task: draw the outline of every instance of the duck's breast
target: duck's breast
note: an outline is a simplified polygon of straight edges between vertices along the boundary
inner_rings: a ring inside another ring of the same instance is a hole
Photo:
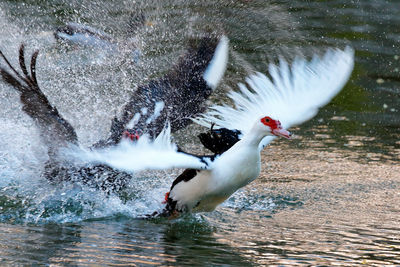
[[[260,156],[258,152],[244,150],[242,153],[235,153],[229,154],[224,157],[219,158],[212,173],[212,178],[213,182],[209,184],[215,186],[208,191],[216,191],[226,195],[226,194],[230,195],[240,188],[246,185],[252,181],[257,178],[260,172]],[[229,151],[225,153],[229,153]]]

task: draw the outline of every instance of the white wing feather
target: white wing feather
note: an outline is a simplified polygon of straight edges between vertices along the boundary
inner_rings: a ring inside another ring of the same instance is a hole
[[[281,59],[279,66],[271,64],[269,68],[269,73],[272,79],[260,73],[250,76],[245,80],[250,89],[243,84],[238,84],[239,92],[231,92],[227,95],[233,100],[234,108],[227,105],[211,107],[209,112],[194,120],[198,124],[208,127],[213,123],[217,127],[240,130],[245,135],[252,127],[256,119],[267,116],[280,120],[284,128],[299,124],[310,119],[317,114],[319,108],[328,103],[343,87],[349,78],[354,64],[354,51],[348,46],[345,50],[333,49],[328,50],[322,58],[315,56],[308,62],[304,59],[296,58],[290,67],[285,60]],[[261,149],[275,138],[269,136],[264,139],[260,146]]]
[[[123,140],[117,145],[111,148],[87,150],[80,148],[73,148],[65,153],[77,159],[80,164],[94,163],[99,164],[105,164],[114,168],[130,172],[136,172],[144,170],[155,170],[175,168],[185,168],[206,169],[207,165],[203,159],[183,153],[177,151],[177,146],[171,142],[170,134],[170,127],[166,127],[155,140],[150,140],[149,136],[143,135],[136,143],[129,140]]]
[[[228,60],[229,44],[229,40],[226,36],[222,36],[217,46],[213,56],[210,62],[203,75],[204,80],[206,81],[207,85],[213,89],[217,87],[223,76],[226,69],[227,64]]]
[[[208,113],[195,120],[199,124],[209,127],[212,122],[221,127],[241,130],[243,134],[250,130],[256,118],[260,118],[267,115],[280,120],[284,128],[301,123],[313,117],[317,113],[318,108],[329,102],[341,89],[348,79],[353,67],[353,50],[347,47],[344,51],[338,50],[329,50],[323,58],[315,57],[308,63],[303,59],[296,59],[290,68],[285,60],[280,61],[280,66],[270,65],[269,70],[272,80],[260,73],[247,77],[246,82],[252,90],[250,90],[243,84],[239,84],[239,92],[230,92],[229,97],[234,101],[234,108],[226,105],[212,107]],[[84,163],[98,163],[105,164],[118,169],[133,172],[152,169],[184,168],[207,169],[212,168],[212,163],[206,160],[177,151],[176,145],[171,142],[170,127],[166,127],[155,140],[151,140],[146,136],[142,136],[137,143],[126,140],[121,142],[116,146],[108,149],[84,150],[80,148],[67,152]],[[274,137],[266,137],[261,144],[260,149],[271,141]]]

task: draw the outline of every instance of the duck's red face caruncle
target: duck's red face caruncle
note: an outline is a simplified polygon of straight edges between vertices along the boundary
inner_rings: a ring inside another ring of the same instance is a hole
[[[134,131],[130,129],[126,129],[122,134],[122,138],[129,139],[127,140],[135,141],[139,140],[140,136],[138,132],[136,131]]]
[[[281,124],[279,120],[275,120],[268,116],[264,117],[261,120],[262,123],[267,126],[271,129],[271,133],[276,136],[280,136],[288,139],[290,138],[292,134],[288,131],[282,128]]]

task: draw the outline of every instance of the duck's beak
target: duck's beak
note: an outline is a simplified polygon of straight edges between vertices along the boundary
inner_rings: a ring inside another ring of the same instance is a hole
[[[293,134],[288,131],[282,128],[276,128],[278,129],[273,129],[272,132],[273,135],[283,137],[289,139],[290,139],[292,135]]]

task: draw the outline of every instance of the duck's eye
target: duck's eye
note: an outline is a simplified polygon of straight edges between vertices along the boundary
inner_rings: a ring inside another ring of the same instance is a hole
[[[73,32],[71,28],[66,28],[65,30],[64,28],[64,33],[69,35],[73,35]]]

